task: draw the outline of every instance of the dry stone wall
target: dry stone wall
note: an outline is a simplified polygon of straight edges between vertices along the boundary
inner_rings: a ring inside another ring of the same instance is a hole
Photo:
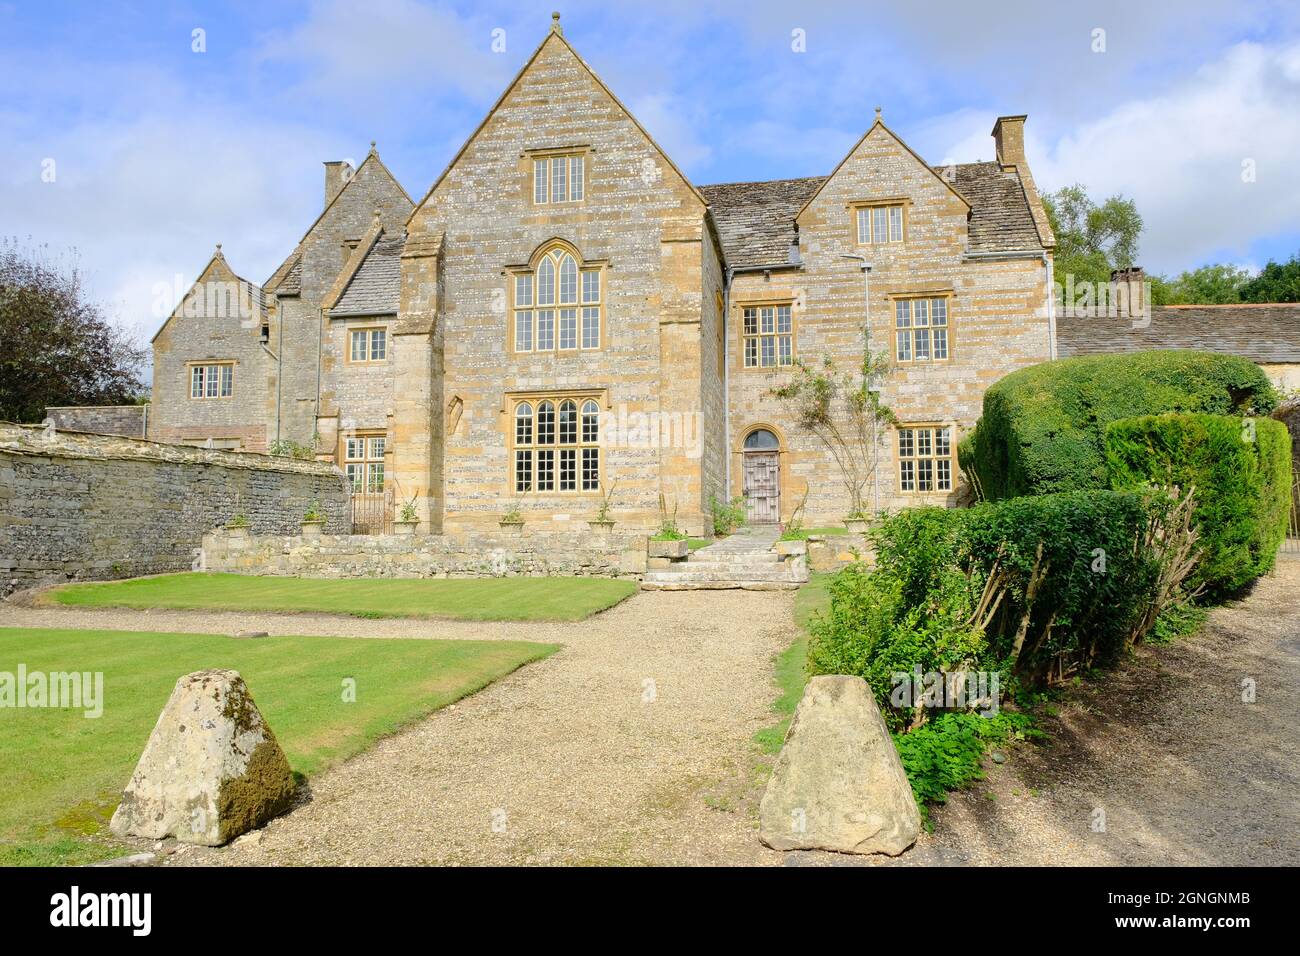
[[[198,556],[203,534],[240,513],[247,517],[254,531],[277,534],[297,529],[306,508],[316,501],[327,516],[326,531],[345,531],[349,496],[344,479],[334,465],[172,445],[115,437],[49,432],[40,427],[0,425],[0,595],[22,588],[67,581],[117,578],[190,569]]]

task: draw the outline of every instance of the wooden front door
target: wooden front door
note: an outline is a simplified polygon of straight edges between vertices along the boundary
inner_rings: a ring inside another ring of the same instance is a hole
[[[778,522],[780,513],[779,506],[779,454],[776,450],[744,453],[743,486],[748,522],[754,524],[773,524]]]

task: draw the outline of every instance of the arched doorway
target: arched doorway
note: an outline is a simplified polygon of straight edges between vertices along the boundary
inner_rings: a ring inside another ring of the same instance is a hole
[[[742,448],[742,491],[745,499],[747,521],[752,524],[777,524],[780,519],[780,441],[771,430],[759,427],[745,436]]]

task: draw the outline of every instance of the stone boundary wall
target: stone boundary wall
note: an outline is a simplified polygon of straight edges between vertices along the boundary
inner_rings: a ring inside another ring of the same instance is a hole
[[[202,570],[271,576],[294,576],[328,578],[402,578],[548,576],[639,577],[646,569],[646,534],[629,532],[556,532],[518,533],[466,531],[441,534],[349,535],[248,535],[220,529],[203,536]]]
[[[69,581],[118,578],[192,569],[204,533],[242,513],[256,532],[283,533],[297,529],[306,507],[317,501],[327,518],[326,530],[341,531],[347,527],[349,494],[346,480],[334,465],[258,455],[178,446],[128,438],[48,431],[42,426],[23,426],[0,423],[0,597],[22,588]]]
[[[143,405],[46,407],[45,419],[53,421],[56,429],[143,439],[147,435],[148,404]]]

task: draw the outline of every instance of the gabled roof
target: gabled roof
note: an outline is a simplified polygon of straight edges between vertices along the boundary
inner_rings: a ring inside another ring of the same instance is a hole
[[[401,255],[405,241],[403,236],[390,237],[384,236],[374,243],[335,304],[329,311],[330,317],[346,317],[368,315],[396,315],[399,309],[401,282]]]
[[[1300,363],[1300,303],[1207,306],[1170,306],[1152,307],[1149,326],[1135,328],[1133,323],[1145,321],[1127,316],[1058,315],[1056,320],[1057,350],[1061,358],[1092,354],[1139,352],[1154,349],[1193,349],[1233,354],[1264,364]]]
[[[823,176],[798,179],[701,186],[700,191],[710,204],[729,266],[741,268],[792,264],[791,247],[797,240],[796,216],[830,177]],[[1015,170],[1004,170],[997,162],[985,162],[931,167],[970,207],[968,239],[970,252],[1007,252],[1041,248],[1033,216]],[[951,182],[946,176],[952,170]]]
[[[267,303],[263,288],[237,274],[230,267],[223,254],[221,244],[217,244],[214,253],[180,301],[150,340],[151,344],[159,337],[170,322],[182,310],[194,291],[215,271],[223,271],[227,273],[247,290],[251,308],[262,320],[267,317]]]
[[[265,283],[265,292],[280,294],[280,288],[294,268],[300,264],[300,259],[305,241],[330,210],[340,199],[368,164],[376,164],[396,186],[408,203],[415,204],[400,182],[385,165],[380,158],[373,141],[369,153],[344,185],[325,206],[321,212],[304,233],[292,251]],[[300,279],[301,273],[299,269],[297,286],[291,294],[300,294]]]
[[[588,74],[594,82],[626,116],[683,182],[703,203],[708,204],[702,194],[628,109],[564,37],[556,13],[552,28],[518,72],[482,120],[420,200],[408,219],[408,223],[434,193],[485,128],[550,42],[558,42]]]

